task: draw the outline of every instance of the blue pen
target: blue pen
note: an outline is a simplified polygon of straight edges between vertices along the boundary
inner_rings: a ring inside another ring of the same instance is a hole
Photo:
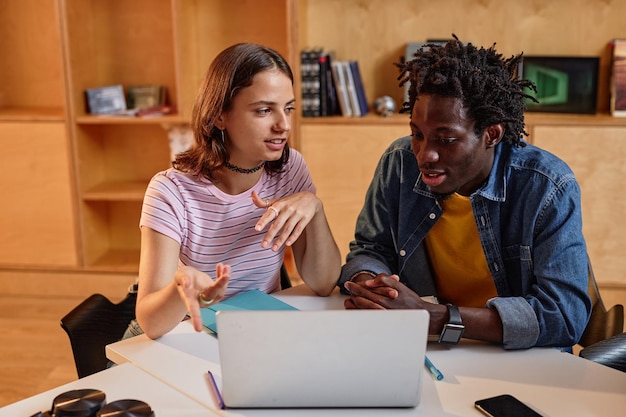
[[[209,381],[210,384],[217,401],[218,405],[219,408],[223,410],[225,407],[222,397],[214,377],[211,371],[208,371]]]
[[[427,356],[425,356],[425,364],[428,369],[433,376],[438,380],[442,380],[444,377],[440,370],[433,364]]]

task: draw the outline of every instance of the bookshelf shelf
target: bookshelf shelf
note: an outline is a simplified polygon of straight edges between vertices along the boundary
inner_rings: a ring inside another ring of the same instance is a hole
[[[301,125],[324,125],[328,124],[330,125],[334,124],[343,125],[397,125],[404,124],[408,125],[409,121],[409,115],[403,114],[395,114],[389,117],[384,117],[370,112],[366,116],[356,117],[333,116],[327,117],[319,117],[301,118]]]
[[[81,116],[76,118],[76,123],[79,125],[144,125],[163,124],[184,124],[189,123],[189,119],[180,115],[163,115],[165,116],[143,117],[134,117],[112,116]]]
[[[65,113],[63,108],[30,107],[4,107],[0,109],[0,121],[54,121],[65,122]]]
[[[615,117],[608,114],[599,113],[594,115],[559,114],[546,113],[527,113],[525,116],[526,123],[530,125],[556,125],[579,126],[622,126],[626,127],[626,117]]]
[[[148,184],[148,180],[143,181],[129,181],[104,183],[96,186],[90,189],[83,194],[83,200],[88,201],[133,201],[142,202],[146,188]]]
[[[138,249],[111,249],[90,264],[86,270],[94,272],[109,272],[132,273],[137,273],[140,253]]]
[[[617,117],[607,114],[599,113],[594,115],[580,114],[566,114],[546,113],[530,112],[525,115],[526,124],[531,125],[558,125],[581,126],[626,126],[626,117]],[[395,114],[389,117],[385,117],[374,114],[369,114],[362,117],[347,117],[339,116],[302,118],[300,123],[302,126],[313,125],[401,125],[408,124],[410,120],[409,114]]]

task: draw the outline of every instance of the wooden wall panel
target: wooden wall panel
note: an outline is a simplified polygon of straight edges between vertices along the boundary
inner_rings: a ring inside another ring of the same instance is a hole
[[[406,124],[374,125],[343,125],[339,124],[323,125],[303,125],[302,130],[302,139],[301,148],[317,189],[317,195],[323,202],[330,226],[344,259],[349,250],[349,244],[354,238],[356,219],[361,209],[367,189],[372,178],[375,168],[382,153],[393,140],[410,133],[407,120]]]
[[[5,265],[68,266],[77,266],[77,260],[75,226],[73,210],[67,138],[64,124],[59,122],[24,123],[20,122],[6,122],[0,124],[0,165],[3,169],[3,174],[0,178],[0,194],[2,198],[2,213],[0,217],[0,240],[2,247],[0,254],[0,263]]]
[[[625,254],[626,242],[626,183],[626,138],[623,127],[581,127],[553,126],[534,126],[533,143],[559,156],[569,164],[579,181],[582,191],[583,228],[596,277],[599,282],[620,284],[626,287],[626,258]]]

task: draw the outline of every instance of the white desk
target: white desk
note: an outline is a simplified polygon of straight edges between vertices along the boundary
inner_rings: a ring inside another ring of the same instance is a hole
[[[205,407],[154,378],[145,372],[130,364],[123,364],[78,380],[45,392],[0,408],[0,417],[24,417],[31,416],[40,411],[49,411],[56,396],[67,391],[78,389],[99,389],[105,393],[107,403],[123,399],[134,399],[143,401],[150,405],[157,417],[205,417],[218,415],[211,412]]]
[[[446,377],[438,382],[425,370],[421,403],[416,409],[339,409],[259,410],[255,409],[219,411],[215,409],[214,398],[206,382],[206,371],[210,370],[220,377],[219,357],[216,337],[206,333],[196,333],[188,323],[183,322],[168,334],[153,342],[143,335],[107,346],[107,356],[116,363],[130,362],[216,412],[229,416],[353,416],[481,416],[473,406],[475,400],[505,393],[514,395],[545,416],[606,416],[621,415],[626,409],[626,374],[552,348],[537,348],[521,351],[505,351],[500,347],[466,341],[452,348],[429,344],[428,355]],[[336,292],[330,298],[316,297],[303,285],[283,292],[276,297],[300,309],[343,309],[343,297]]]

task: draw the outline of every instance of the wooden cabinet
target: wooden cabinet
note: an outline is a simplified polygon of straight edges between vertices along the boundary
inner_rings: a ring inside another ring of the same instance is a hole
[[[77,253],[69,164],[68,142],[64,124],[59,122],[47,121],[29,122],[27,117],[25,121],[0,121],[0,164],[3,168],[3,174],[0,178],[0,192],[2,196],[2,212],[0,216],[0,264],[21,267],[33,265],[44,267],[74,267],[77,262]]]
[[[0,211],[0,264],[14,268],[35,266],[56,268],[74,267],[77,263],[77,236],[75,232],[70,144],[66,128],[66,104],[60,38],[57,22],[57,10],[54,1],[23,0],[19,1],[0,1],[0,52],[2,59],[0,70],[0,163],[4,171],[0,179],[0,193],[2,200]]]
[[[0,51],[4,57],[0,72],[0,143],[3,147],[2,164],[10,175],[0,180],[3,194],[8,202],[2,205],[0,267],[47,268],[65,268],[96,272],[133,273],[138,269],[140,237],[138,225],[144,191],[151,177],[157,172],[170,166],[169,127],[188,123],[199,84],[214,55],[235,42],[252,41],[267,44],[291,58],[293,43],[290,21],[295,1],[274,1],[270,2],[213,0],[0,0]],[[166,86],[169,103],[177,108],[176,114],[157,118],[130,118],[91,116],[85,108],[85,89],[117,84],[126,85],[157,84]]]
[[[454,31],[463,41],[489,46],[494,42],[502,54],[594,55],[601,58],[598,116],[529,117],[534,140],[565,158],[583,178],[584,205],[586,233],[599,278],[626,284],[623,277],[617,277],[621,264],[601,269],[620,257],[623,208],[615,201],[602,207],[600,197],[608,193],[619,195],[620,185],[616,180],[625,159],[620,140],[626,136],[626,122],[607,116],[609,51],[607,45],[612,38],[626,37],[625,2],[571,0],[503,2],[495,0],[462,2],[454,0],[400,0],[388,3],[377,0],[239,0],[0,0],[0,80],[0,143],[4,148],[0,162],[11,174],[0,180],[0,189],[6,202],[0,210],[0,268],[58,268],[100,273],[131,274],[137,272],[139,248],[139,218],[144,190],[153,174],[170,166],[168,127],[188,123],[196,92],[208,65],[219,51],[233,43],[247,41],[263,43],[278,49],[291,63],[296,77],[296,98],[300,90],[300,50],[307,46],[322,46],[334,52],[338,59],[358,59],[370,104],[378,96],[390,95],[400,104],[403,95],[393,63],[402,59],[407,42],[450,37]],[[303,152],[326,208],[331,226],[344,256],[352,239],[355,221],[380,153],[392,140],[409,133],[407,115],[384,118],[372,114],[362,118],[296,118],[290,142]],[[175,115],[146,119],[90,116],[85,109],[84,89],[116,84],[128,85],[149,83],[165,85]],[[595,145],[591,150],[581,148],[592,139]],[[603,150],[608,165],[600,164]],[[568,147],[573,137],[577,148]]]
[[[69,126],[73,140],[73,153],[77,175],[76,187],[79,228],[82,240],[81,253],[82,267],[95,270],[136,271],[138,266],[140,237],[138,225],[144,191],[151,177],[157,172],[170,167],[170,153],[167,130],[169,126],[188,123],[198,86],[213,57],[222,49],[233,43],[250,40],[271,45],[288,56],[289,51],[286,17],[289,2],[274,1],[268,4],[251,1],[234,2],[222,0],[135,0],[131,2],[123,0],[60,0],[60,12],[64,36],[65,66],[69,87],[71,118]],[[146,119],[92,116],[85,111],[84,93],[85,89],[116,84],[125,86],[141,84],[158,84],[166,87],[169,103],[177,108],[176,115]],[[259,15],[264,15],[263,24],[255,23]]]

